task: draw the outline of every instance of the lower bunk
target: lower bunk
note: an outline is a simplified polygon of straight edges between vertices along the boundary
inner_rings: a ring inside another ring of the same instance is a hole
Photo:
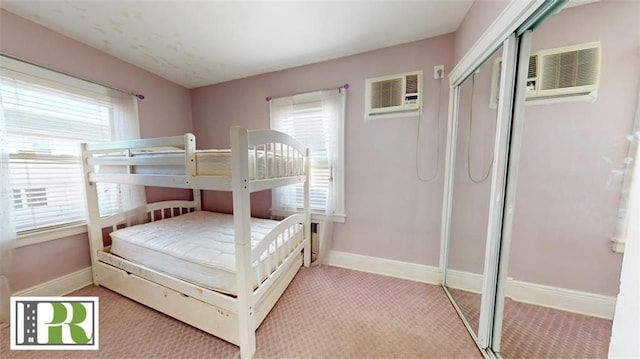
[[[196,210],[197,206],[195,201],[171,201],[150,204],[134,210],[101,219],[100,235],[111,230],[112,245],[102,247],[92,254],[94,282],[152,308],[241,347],[242,357],[250,357],[255,350],[255,345],[246,349],[247,335],[250,343],[255,343],[255,332],[293,279],[301,266],[310,263],[310,239],[305,237],[304,214],[295,214],[281,221],[251,219],[251,272],[242,278],[249,278],[253,289],[247,298],[241,298],[237,285],[243,285],[236,279],[235,252],[241,249],[234,241],[232,216]],[[249,317],[249,333],[241,327],[243,314]],[[215,280],[214,276],[221,276],[223,280]],[[240,303],[249,303],[247,309]],[[145,223],[135,225],[136,220]]]

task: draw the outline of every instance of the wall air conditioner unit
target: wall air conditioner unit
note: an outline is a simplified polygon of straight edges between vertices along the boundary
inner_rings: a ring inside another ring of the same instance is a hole
[[[422,70],[413,72],[369,79],[365,81],[365,120],[381,118],[394,118],[412,116],[416,116],[420,113],[422,100]]]
[[[541,51],[537,53],[540,59],[540,81],[534,97],[538,98],[563,96],[572,95],[588,95],[594,93],[598,87],[600,71],[600,42],[586,44],[556,49]]]
[[[578,101],[594,101],[597,95],[600,71],[600,42],[594,42],[578,45],[540,51],[530,56],[527,83],[527,89],[525,97],[527,104],[539,104]],[[501,65],[501,60],[497,59],[493,71],[490,101],[490,108],[497,108],[497,103]]]
[[[534,55],[531,55],[529,59],[528,73],[526,85],[526,97],[529,98],[535,95],[535,90],[536,92],[538,81],[538,54]],[[501,68],[502,62],[501,58],[497,58],[494,62],[492,76],[490,99],[490,108],[494,109],[497,108],[499,93],[499,87],[501,76]]]

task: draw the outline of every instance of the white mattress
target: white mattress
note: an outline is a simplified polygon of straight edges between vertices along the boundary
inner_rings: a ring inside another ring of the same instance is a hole
[[[196,175],[201,176],[218,176],[231,177],[231,149],[196,150]],[[249,151],[249,175],[250,179],[258,179],[272,176],[265,176],[265,171],[270,168],[275,158],[275,167],[283,165],[281,157],[270,155],[265,159],[264,152],[258,150],[257,155],[258,160],[256,164],[256,153],[253,151]],[[185,175],[185,165],[139,165],[137,166],[132,166],[132,173],[138,174]],[[160,151],[145,151],[132,154],[137,158],[152,157],[156,158],[161,157],[168,160],[176,158],[180,159],[184,159],[184,151],[180,150],[162,150]],[[100,166],[98,173],[126,173],[126,166]],[[294,161],[289,159],[290,164]]]
[[[235,272],[235,249],[233,216],[229,215],[204,211],[198,211],[171,218],[125,228],[110,233],[112,240],[111,253],[147,267],[204,287],[225,293],[235,295],[237,291]],[[251,218],[252,248],[277,225],[278,221]]]

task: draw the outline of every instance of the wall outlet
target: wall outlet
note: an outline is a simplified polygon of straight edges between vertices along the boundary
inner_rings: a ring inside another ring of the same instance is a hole
[[[440,79],[444,78],[444,65],[437,65],[439,66],[434,66],[434,79]]]

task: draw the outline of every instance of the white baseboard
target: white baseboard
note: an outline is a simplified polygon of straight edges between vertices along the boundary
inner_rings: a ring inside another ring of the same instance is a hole
[[[440,271],[438,267],[424,265],[398,261],[374,257],[360,255],[337,251],[331,251],[329,258],[329,265],[339,267],[393,277],[431,284],[440,285]]]
[[[518,281],[508,277],[507,282],[506,295],[514,301],[537,305],[606,319],[612,319],[614,313],[616,298],[597,294],[561,288],[526,282]],[[473,273],[453,270],[447,270],[447,283],[450,287],[476,293],[481,293],[482,289],[482,275]]]
[[[92,272],[92,267],[87,267],[87,268],[74,272],[35,286],[13,293],[12,296],[62,296],[93,283]]]
[[[507,296],[516,301],[602,318],[612,320],[615,307],[616,299],[608,296],[525,282],[518,281],[508,278],[507,285]],[[438,267],[404,262],[360,255],[337,251],[331,251],[329,259],[329,265],[426,283],[440,285],[440,271]],[[447,270],[447,282],[451,287],[481,294],[482,286],[482,275],[461,271]]]
[[[482,286],[483,278],[482,274],[477,274],[473,273],[454,270],[447,270],[446,274],[446,278],[447,286],[452,288],[464,290],[469,292],[478,293],[478,294],[482,293]]]
[[[612,320],[614,314],[616,298],[608,296],[597,294],[549,286],[512,280],[508,280],[507,285],[507,296],[516,301],[552,308],[597,317]]]

